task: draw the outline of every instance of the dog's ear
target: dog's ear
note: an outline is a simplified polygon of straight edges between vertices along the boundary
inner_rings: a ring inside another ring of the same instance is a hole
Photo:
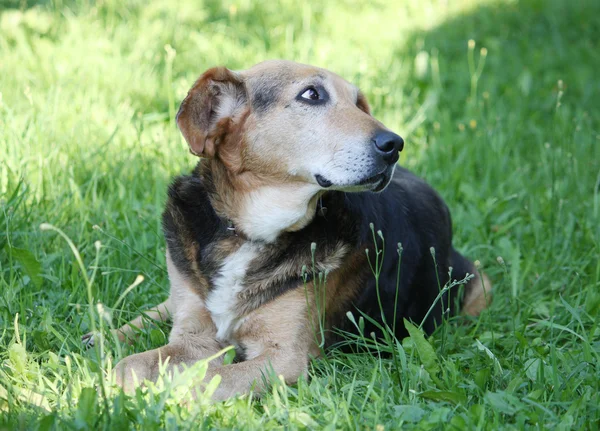
[[[370,107],[366,98],[363,93],[359,90],[356,106],[360,109],[366,113],[370,115]]]
[[[180,106],[177,116],[177,124],[188,144],[192,154],[204,157],[213,157],[219,141],[227,130],[223,126],[222,119],[228,121],[246,103],[247,97],[244,82],[238,74],[223,67],[217,67],[208,70],[198,79],[190,90]]]

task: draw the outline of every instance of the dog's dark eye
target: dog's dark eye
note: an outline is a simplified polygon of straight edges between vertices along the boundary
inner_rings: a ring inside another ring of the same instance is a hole
[[[302,103],[310,105],[322,105],[326,103],[329,99],[329,94],[322,85],[317,84],[306,87],[296,96],[296,100]]]
[[[308,100],[315,101],[320,99],[320,96],[318,90],[313,87],[309,87],[301,93],[301,97]]]

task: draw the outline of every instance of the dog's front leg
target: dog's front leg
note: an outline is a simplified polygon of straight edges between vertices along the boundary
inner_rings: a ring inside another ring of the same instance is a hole
[[[191,334],[185,339],[179,338],[162,347],[126,357],[117,364],[115,368],[116,383],[128,393],[134,392],[137,386],[141,384],[146,380],[156,381],[159,376],[160,366],[168,360],[166,374],[171,374],[174,368],[183,365],[190,366],[202,359],[215,355],[222,349],[221,345],[216,341],[213,334],[207,332],[203,334]],[[209,368],[216,367],[222,364],[222,356],[209,363]]]
[[[172,294],[171,299],[175,303],[173,319],[173,328],[170,335],[168,344],[159,348],[129,356],[120,361],[115,368],[116,379],[118,384],[124,388],[126,392],[131,392],[145,380],[155,381],[159,377],[160,364],[168,360],[167,373],[172,372],[173,368],[180,365],[190,366],[200,360],[217,354],[222,348],[221,344],[216,340],[216,328],[202,301],[191,290],[186,291],[178,291],[176,296]],[[222,362],[222,358],[220,357],[210,362],[209,366],[219,366]]]
[[[173,301],[176,297],[172,292],[171,300],[175,303],[173,319],[173,327],[167,345],[159,348],[129,356],[120,361],[115,368],[116,380],[118,384],[124,388],[126,392],[133,392],[138,384],[142,384],[144,380],[154,381],[159,377],[160,365],[168,359],[167,373],[172,372],[173,368],[180,365],[190,366],[200,360],[217,354],[222,348],[221,344],[216,340],[216,328],[201,300],[193,292],[189,291],[179,291],[177,297],[180,301]],[[221,357],[212,361],[210,366],[218,366],[223,362]]]
[[[307,374],[308,365],[311,355],[317,356],[319,351],[315,342],[314,327],[310,323],[310,316],[315,317],[314,312],[309,314],[304,287],[286,293],[244,317],[239,327],[234,334],[234,338],[245,353],[246,361],[234,364],[209,368],[204,381],[208,381],[217,374],[221,376],[221,382],[213,396],[213,400],[223,400],[235,395],[249,393],[252,389],[257,395],[263,392],[269,386],[265,384],[270,376],[283,376],[286,383],[295,383],[299,377]]]
[[[115,367],[116,382],[128,392],[132,392],[138,384],[142,384],[144,380],[155,381],[158,377],[160,369],[160,364],[168,360],[167,373],[171,372],[175,366],[184,365],[190,366],[198,361],[217,354],[222,349],[222,345],[216,340],[216,328],[204,303],[199,293],[199,287],[178,270],[167,252],[167,267],[171,284],[170,298],[167,302],[169,311],[172,315],[173,325],[169,338],[169,342],[166,346],[129,356],[121,360]],[[222,363],[222,358],[212,360],[210,366],[217,366]]]
[[[209,382],[215,375],[220,375],[221,381],[211,399],[218,401],[222,401],[237,395],[247,394],[251,391],[259,395],[267,389],[272,377],[282,376],[286,383],[293,384],[302,376],[307,376],[308,356],[306,352],[280,350],[278,351],[269,351],[258,357],[244,362],[218,367],[209,368],[204,381]]]

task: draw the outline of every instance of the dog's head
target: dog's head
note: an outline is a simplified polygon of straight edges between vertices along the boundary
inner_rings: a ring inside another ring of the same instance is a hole
[[[234,72],[224,68],[213,68],[204,73],[194,85],[183,102],[177,116],[177,123],[189,145],[192,153],[204,157],[217,157],[234,174],[251,176],[273,186],[280,184],[293,183],[314,189],[315,193],[327,189],[350,191],[382,191],[389,183],[404,143],[401,137],[393,133],[371,116],[368,103],[359,89],[335,74],[323,69],[287,61],[267,61],[244,71]]]

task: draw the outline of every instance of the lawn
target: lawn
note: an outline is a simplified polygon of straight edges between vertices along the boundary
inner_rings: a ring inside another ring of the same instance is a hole
[[[247,0],[89,2],[0,0],[0,411],[0,429],[318,429],[599,429],[600,415],[600,3],[596,0],[454,0],[361,1],[357,0],[251,2]],[[312,364],[309,380],[290,387],[277,383],[261,400],[240,398],[213,405],[203,398],[192,404],[181,402],[187,379],[164,383],[129,398],[106,383],[105,375],[122,355],[165,344],[169,325],[157,325],[142,334],[136,346],[118,346],[109,339],[86,351],[79,337],[94,327],[117,326],[166,298],[168,290],[160,216],[170,178],[191,169],[195,162],[175,126],[174,116],[180,101],[199,73],[216,64],[240,70],[268,58],[285,58],[327,67],[360,86],[372,105],[374,115],[407,140],[400,162],[428,180],[446,200],[453,214],[455,245],[490,275],[495,287],[494,304],[477,319],[453,318],[426,340],[416,337],[380,345],[380,350],[395,355],[344,354],[334,350]]]

